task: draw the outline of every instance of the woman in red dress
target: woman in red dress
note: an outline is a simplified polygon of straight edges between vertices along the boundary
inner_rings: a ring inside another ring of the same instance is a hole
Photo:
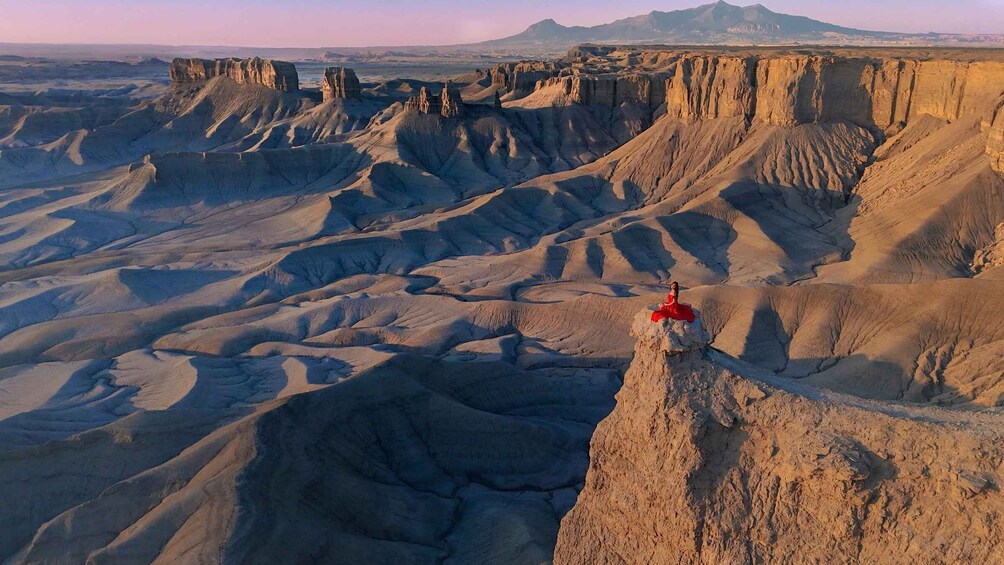
[[[679,284],[674,280],[671,284],[671,290],[667,297],[667,302],[662,304],[660,308],[652,313],[651,318],[652,322],[658,322],[666,318],[678,320],[683,320],[689,323],[694,323],[696,317],[691,307],[687,305],[678,302],[679,292]]]

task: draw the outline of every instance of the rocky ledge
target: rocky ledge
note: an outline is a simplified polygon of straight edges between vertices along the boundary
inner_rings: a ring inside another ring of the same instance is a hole
[[[179,85],[201,82],[220,76],[226,76],[240,84],[257,84],[283,92],[297,92],[299,88],[298,75],[295,67],[292,63],[255,57],[248,59],[227,58],[210,60],[193,58],[189,59],[175,58],[170,65],[170,76],[173,83]]]
[[[598,425],[590,444],[590,464],[584,488],[572,510],[561,521],[554,562],[558,564],[639,563],[1004,563],[1004,498],[1000,490],[1004,460],[1004,433],[1000,415],[959,413],[860,400],[829,393],[752,368],[709,347],[700,323],[650,322],[647,309],[634,320],[635,355],[612,413]]]
[[[676,355],[693,351],[703,350],[709,344],[709,337],[698,314],[694,323],[667,318],[655,323],[651,321],[651,313],[656,310],[657,306],[651,306],[637,313],[632,324],[631,335],[638,340],[638,347],[643,347],[649,350],[661,351],[670,355]]]

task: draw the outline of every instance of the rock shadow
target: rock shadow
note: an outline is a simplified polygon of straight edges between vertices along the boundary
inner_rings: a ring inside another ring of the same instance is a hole
[[[850,239],[848,233],[849,221],[840,226],[832,223],[838,210],[855,203],[860,198],[845,191],[759,184],[750,182],[737,182],[721,191],[720,197],[734,209],[754,221],[762,233],[781,250],[788,259],[799,266],[812,267],[832,258],[845,256],[846,250],[844,243]],[[821,229],[830,224],[830,229]]]
[[[715,270],[723,277],[728,276],[731,265],[728,255],[728,248],[737,238],[737,232],[729,223],[709,215],[690,211],[683,211],[671,215],[658,217],[657,221],[679,247],[705,265]]]

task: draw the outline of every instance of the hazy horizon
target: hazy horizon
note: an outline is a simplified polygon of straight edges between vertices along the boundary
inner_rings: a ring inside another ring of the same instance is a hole
[[[708,3],[700,0],[630,0],[614,3],[591,0],[560,0],[544,4],[525,0],[514,0],[503,4],[479,1],[433,0],[422,4],[393,0],[364,3],[323,0],[302,0],[294,4],[279,5],[263,0],[221,0],[211,5],[191,0],[90,0],[84,4],[70,0],[0,0],[4,16],[0,23],[0,43],[111,44],[141,44],[274,47],[343,47],[437,45],[475,42],[513,35],[535,22],[549,17],[564,25],[595,25],[656,10],[671,11]],[[1004,0],[971,0],[955,3],[939,0],[869,2],[865,0],[833,1],[766,0],[759,3],[776,12],[804,16],[852,28],[910,33],[937,32],[946,33],[987,34],[1004,32]],[[749,5],[755,2],[729,2],[738,5]]]

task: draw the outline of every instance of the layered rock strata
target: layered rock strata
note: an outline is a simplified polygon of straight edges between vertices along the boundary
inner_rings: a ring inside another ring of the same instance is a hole
[[[555,558],[557,564],[648,563],[917,563],[999,562],[1004,560],[1001,516],[1004,500],[999,488],[1004,454],[1002,433],[991,417],[965,422],[950,413],[933,409],[892,406],[821,392],[756,370],[709,348],[701,332],[682,322],[651,324],[646,310],[637,317],[632,333],[639,339],[614,411],[597,428],[591,441],[590,466],[583,492],[560,526]]]
[[[418,95],[410,97],[405,103],[405,111],[416,112],[426,114],[438,114],[447,118],[461,117],[464,113],[463,102],[459,91],[453,83],[448,81],[444,85],[443,89],[439,95],[433,94],[428,87],[422,86]]]
[[[988,131],[988,136],[986,152],[990,159],[991,167],[996,171],[1000,173],[1004,173],[1004,97],[994,105],[994,109],[986,116],[982,123],[983,129]]]
[[[665,103],[667,81],[664,75],[623,74],[598,75],[576,74],[553,77],[540,82],[539,88],[558,85],[574,104],[599,105],[613,108],[625,105],[640,105],[653,110]]]
[[[655,109],[665,104],[666,114],[680,119],[701,119],[738,116],[768,124],[784,126],[843,120],[876,130],[885,130],[925,114],[947,120],[956,120],[980,111],[1004,92],[1004,62],[989,60],[962,60],[885,57],[773,54],[768,52],[728,55],[677,53],[669,51],[633,52],[628,59],[631,74],[622,73],[616,62],[577,57],[553,64],[525,62],[513,65],[500,65],[492,70],[493,82],[511,92],[528,88],[531,80],[536,80],[534,89],[560,84],[572,103],[614,106],[636,103]]]
[[[523,61],[515,63],[501,63],[492,68],[489,73],[493,85],[508,92],[517,91],[529,92],[535,89],[539,82],[558,75],[564,65],[558,62],[540,61]]]
[[[360,83],[356,75],[352,69],[338,66],[326,68],[323,75],[321,86],[322,95],[324,101],[335,99],[356,99],[361,98],[361,88]]]
[[[291,63],[255,57],[248,59],[225,58],[212,60],[195,58],[189,59],[175,58],[170,67],[170,78],[175,85],[201,82],[220,76],[226,76],[240,84],[257,84],[283,92],[295,92],[299,90],[298,75],[295,66]]]

